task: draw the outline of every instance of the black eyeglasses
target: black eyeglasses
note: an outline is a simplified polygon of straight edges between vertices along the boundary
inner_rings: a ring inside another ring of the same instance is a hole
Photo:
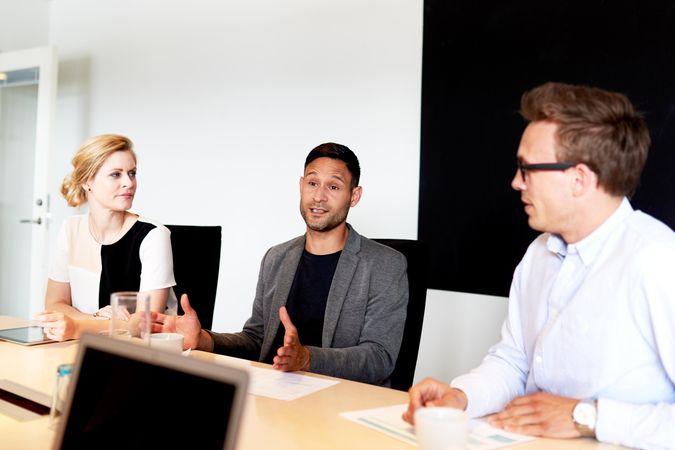
[[[527,171],[532,170],[557,171],[564,171],[568,169],[577,165],[577,163],[566,162],[552,163],[542,163],[524,164],[517,160],[517,166],[524,181],[526,177]]]

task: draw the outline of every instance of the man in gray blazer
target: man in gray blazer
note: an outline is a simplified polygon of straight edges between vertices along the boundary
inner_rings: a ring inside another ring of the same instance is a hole
[[[363,191],[359,185],[360,169],[357,157],[348,147],[327,142],[313,149],[306,158],[304,175],[300,180],[300,212],[306,223],[306,234],[271,248],[263,257],[251,316],[239,333],[217,333],[203,329],[185,294],[180,301],[186,315],[178,317],[153,314],[153,331],[176,331],[185,335],[185,347],[209,351],[271,363],[275,369],[286,371],[301,370],[387,386],[398,355],[405,322],[408,297],[408,286],[405,257],[396,251],[359,235],[346,221],[349,209],[358,203]]]

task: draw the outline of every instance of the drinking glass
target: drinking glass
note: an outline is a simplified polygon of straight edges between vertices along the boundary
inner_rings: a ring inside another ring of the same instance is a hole
[[[148,295],[141,295],[136,292],[116,292],[111,294],[111,315],[108,334],[113,337],[121,339],[130,339],[134,337],[146,339],[149,335],[150,319],[150,299]]]

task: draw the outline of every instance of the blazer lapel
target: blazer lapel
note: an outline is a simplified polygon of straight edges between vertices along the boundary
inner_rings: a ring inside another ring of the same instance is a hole
[[[271,307],[268,322],[265,328],[265,335],[261,349],[261,358],[263,359],[270,351],[278,330],[281,325],[278,311],[280,307],[286,304],[304,246],[305,241],[303,238],[298,244],[290,248],[284,257],[284,261],[280,266],[278,274],[276,278],[276,285],[271,303]]]
[[[348,225],[350,231],[347,241],[338,262],[328,295],[324,319],[322,335],[322,346],[326,348],[331,347],[341,310],[351,285],[351,282],[359,262],[358,252],[360,251],[360,236],[352,227]]]

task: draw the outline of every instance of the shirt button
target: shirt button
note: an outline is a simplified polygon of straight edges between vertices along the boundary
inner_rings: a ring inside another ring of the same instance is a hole
[[[535,361],[539,364],[541,364],[543,360],[544,359],[540,356],[536,356],[535,359]]]
[[[556,317],[558,314],[558,310],[555,308],[551,308],[551,311],[550,309],[551,316]]]

